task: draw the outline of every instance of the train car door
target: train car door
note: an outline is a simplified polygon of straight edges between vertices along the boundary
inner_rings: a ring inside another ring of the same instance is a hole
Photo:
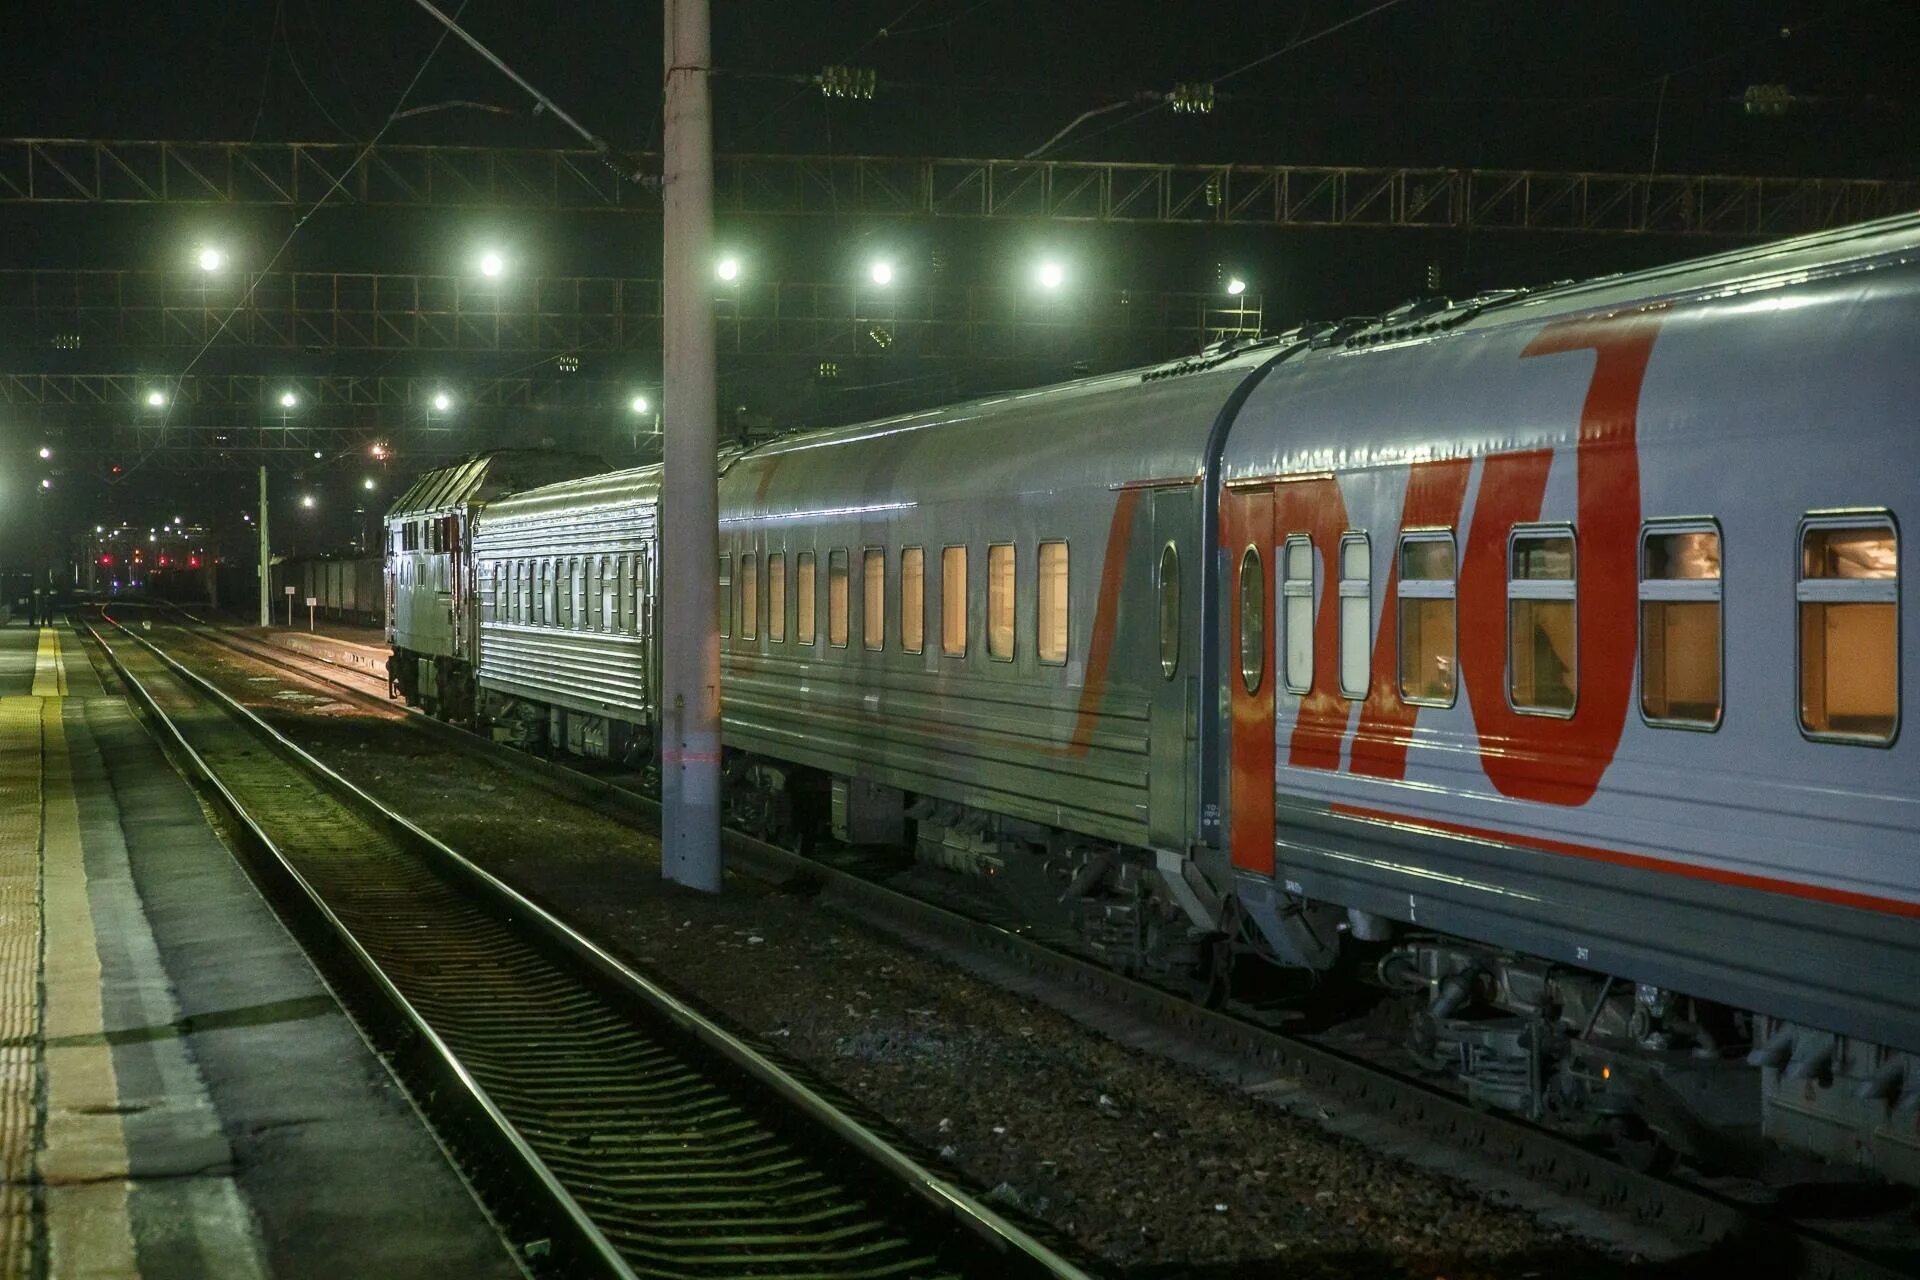
[[[1221,495],[1221,539],[1223,606],[1227,622],[1224,677],[1230,700],[1224,757],[1227,774],[1226,828],[1233,867],[1270,876],[1274,870],[1275,790],[1274,605],[1268,561],[1274,550],[1274,489],[1265,484],[1252,487],[1228,487]]]
[[[1150,841],[1155,847],[1183,852],[1197,837],[1197,821],[1192,809],[1195,780],[1199,674],[1200,566],[1198,556],[1200,493],[1198,486],[1151,491],[1151,543],[1145,560],[1151,574],[1150,593],[1138,630],[1152,636],[1141,674],[1150,687],[1148,823]]]

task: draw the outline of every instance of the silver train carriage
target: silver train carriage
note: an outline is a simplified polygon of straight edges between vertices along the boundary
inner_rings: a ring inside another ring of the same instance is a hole
[[[558,748],[578,755],[636,763],[648,758],[656,724],[655,565],[659,468],[654,466],[557,483],[493,501],[475,521],[472,546],[480,638],[477,657],[478,714],[500,737],[528,749]]]
[[[475,698],[472,675],[478,655],[478,633],[469,542],[473,517],[487,500],[504,493],[595,470],[597,459],[554,451],[504,450],[474,457],[424,474],[398,497],[386,514],[385,601],[385,638],[390,647],[389,679],[410,704],[462,719]]]
[[[723,709],[732,820],[777,837],[826,826],[851,842],[912,841],[923,861],[990,880],[1127,967],[1216,978],[1251,957],[1305,975],[1358,963],[1416,1001],[1414,1051],[1488,1103],[1611,1132],[1626,1152],[1739,1157],[1758,1135],[1920,1182],[1920,749],[1899,734],[1902,685],[1915,641],[1902,622],[1900,515],[1920,508],[1910,336],[1920,312],[1920,220],[1909,217],[1575,287],[1407,308],[1376,323],[1306,329],[1239,350],[770,443],[728,461],[721,483]],[[597,748],[646,736],[654,678],[647,586],[622,605],[620,560],[649,565],[655,470],[578,487],[582,510],[620,508],[622,532],[590,547],[546,538],[520,568],[486,569],[481,627],[587,632],[537,651],[503,639],[490,695],[513,701],[522,727]],[[552,489],[517,498],[559,531],[570,499]],[[591,670],[567,662],[566,645],[587,646]]]

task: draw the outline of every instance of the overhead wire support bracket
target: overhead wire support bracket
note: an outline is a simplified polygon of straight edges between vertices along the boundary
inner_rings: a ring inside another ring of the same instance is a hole
[[[516,71],[429,0],[414,0],[417,4],[488,62],[534,99],[538,111],[549,112],[583,139],[613,168],[623,176],[636,181],[644,180],[644,174],[636,167],[624,170],[613,162],[618,154],[609,143],[577,121],[553,100]]]

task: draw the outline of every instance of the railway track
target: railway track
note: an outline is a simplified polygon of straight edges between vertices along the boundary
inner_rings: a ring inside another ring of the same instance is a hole
[[[932,1172],[815,1090],[330,770],[176,659],[111,620],[91,638],[159,734],[227,815],[253,859],[256,877],[358,1015],[536,1275],[638,1277],[1084,1277],[1078,1266]]]
[[[1508,1115],[1480,1110],[1456,1096],[1320,1038],[1290,1034],[1230,1013],[1209,1010],[1176,993],[1131,979],[1025,935],[898,891],[868,877],[729,831],[725,844],[730,866],[767,881],[811,881],[823,903],[916,947],[934,950],[1003,982],[1014,982],[1054,1003],[1098,1007],[1107,1026],[1124,1035],[1176,1038],[1187,1061],[1249,1081],[1285,1079],[1313,1093],[1383,1117],[1400,1130],[1522,1171],[1529,1180],[1691,1245],[1747,1260],[1765,1260],[1761,1274],[1824,1280],[1874,1280],[1914,1274],[1911,1267],[1887,1263],[1812,1225],[1791,1221],[1761,1205],[1680,1179],[1634,1171],[1611,1157]],[[645,823],[657,820],[658,806],[651,798],[605,779],[505,748],[415,713],[408,723],[457,749],[537,774],[563,793]],[[390,700],[260,643],[242,642],[211,628],[193,633],[236,652],[310,680],[324,680],[350,698],[394,708]]]

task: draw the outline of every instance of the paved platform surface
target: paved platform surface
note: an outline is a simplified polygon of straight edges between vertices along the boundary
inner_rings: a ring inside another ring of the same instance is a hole
[[[70,632],[0,626],[0,1277],[403,1277],[509,1277],[523,1274],[422,1123],[209,826],[198,802],[121,699],[105,691]]]

